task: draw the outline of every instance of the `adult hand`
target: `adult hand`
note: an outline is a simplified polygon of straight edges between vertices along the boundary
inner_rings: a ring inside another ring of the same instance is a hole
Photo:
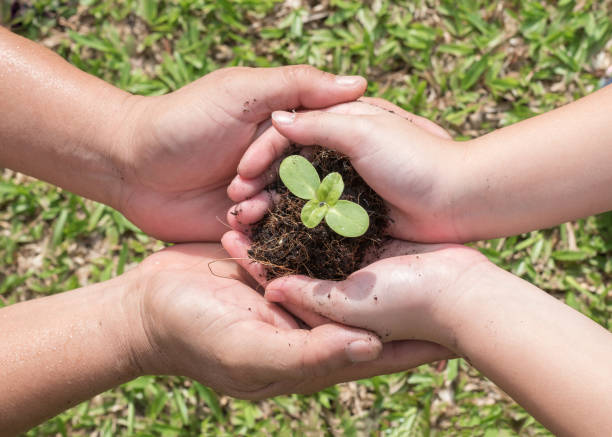
[[[218,70],[169,95],[157,97],[130,96],[125,104],[129,108],[122,141],[114,153],[118,168],[123,180],[117,206],[126,216],[147,233],[167,241],[196,241],[219,240],[225,228],[222,222],[231,204],[226,192],[229,183],[235,175],[239,161],[247,147],[268,127],[263,124],[274,110],[298,108],[319,108],[356,99],[365,91],[366,81],[358,76],[335,76],[308,66],[290,66],[281,68],[258,69],[237,67]]]
[[[310,393],[339,382],[402,370],[450,356],[449,352],[439,346],[424,342],[395,342],[383,346],[377,336],[368,332],[333,323],[324,323],[311,330],[300,329],[294,319],[277,305],[268,302],[245,282],[246,274],[234,263],[215,262],[211,266],[215,276],[209,270],[209,261],[223,255],[218,245],[193,244],[172,247],[150,257],[135,272],[136,281],[142,283],[142,300],[138,309],[146,335],[137,349],[137,361],[145,373],[179,374],[189,376],[219,391],[239,398],[254,399],[286,393]]]
[[[300,108],[319,108],[356,99],[363,94],[367,82],[359,76],[335,76],[307,66],[292,66],[266,69],[230,68],[216,71],[173,93],[156,97],[134,96],[79,70],[45,48],[0,27],[0,52],[4,55],[0,67],[0,114],[0,166],[10,168],[55,184],[65,189],[115,207],[146,232],[158,238],[170,241],[192,241],[219,240],[224,230],[222,221],[230,204],[226,189],[246,148],[265,128],[273,110]]]
[[[135,269],[113,279],[67,292],[6,306],[0,310],[0,331],[4,334],[0,346],[0,378],[3,382],[0,392],[0,435],[15,435],[97,394],[144,374],[172,374],[189,376],[221,392],[243,398],[252,399],[284,393],[311,392],[337,382],[397,371],[446,357],[449,353],[438,346],[423,342],[399,342],[383,345],[374,334],[327,321],[311,330],[300,329],[294,319],[275,304],[268,302],[243,281],[245,274],[233,263],[228,261],[211,264],[216,276],[209,271],[209,262],[226,256],[219,245],[193,244],[172,247],[150,257]]]
[[[233,227],[240,229],[236,223],[247,224],[257,221],[269,206],[268,197],[260,193],[275,174],[266,170],[274,160],[282,154],[290,141],[300,145],[317,145],[336,150],[348,156],[356,170],[373,189],[387,201],[393,221],[389,231],[394,238],[425,242],[460,241],[461,237],[453,226],[453,193],[456,188],[452,182],[455,172],[459,171],[454,164],[464,149],[453,142],[444,130],[430,121],[407,112],[385,100],[362,98],[360,102],[343,104],[324,110],[295,113],[277,112],[273,114],[273,124],[277,131],[276,136],[268,135],[257,140],[246,153],[239,167],[239,174],[227,190],[234,201],[243,203],[228,218]],[[279,139],[279,133],[286,137],[285,142]],[[236,212],[246,214],[235,218]]]

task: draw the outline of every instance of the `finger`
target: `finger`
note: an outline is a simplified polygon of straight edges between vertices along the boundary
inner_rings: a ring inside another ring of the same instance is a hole
[[[248,251],[252,241],[244,234],[236,231],[230,231],[223,235],[221,242],[224,248],[232,258],[255,279],[258,283],[264,287],[268,282],[265,266],[249,258]],[[289,303],[282,305],[285,309],[311,327],[322,325],[330,322],[330,320],[314,312]]]
[[[258,125],[255,133],[253,139],[253,141],[255,141],[272,127],[271,119],[266,119],[266,120],[262,122]]]
[[[328,111],[311,111],[300,113],[293,113],[277,111],[272,114],[272,120],[275,128],[283,135],[296,144],[305,145],[318,145],[335,150],[352,158],[373,131],[375,126],[372,122],[372,115],[365,115],[359,116],[333,113]]]
[[[251,198],[231,207],[228,212],[227,217],[228,224],[234,229],[243,232],[248,231],[249,226],[261,220],[269,209],[273,206],[276,196],[275,192],[262,191]]]
[[[367,86],[366,80],[359,76],[337,76],[306,65],[297,65],[273,68],[234,68],[221,74],[225,74],[223,91],[230,93],[242,104],[242,117],[258,122],[265,120],[273,110],[286,110],[296,108],[321,108],[344,102],[355,100],[363,94]]]
[[[238,203],[248,199],[260,192],[264,190],[264,188],[276,180],[277,176],[276,170],[270,170],[253,179],[246,179],[237,174],[227,188],[227,193],[229,198]]]
[[[257,281],[260,285],[264,286],[268,283],[266,272],[264,266],[256,262],[249,257],[248,252],[251,242],[249,238],[243,233],[235,231],[229,231],[224,234],[221,239],[221,242],[224,248],[233,259]]]
[[[354,366],[352,371],[346,375],[347,381],[357,379],[365,378],[376,375],[393,373],[410,369],[425,364],[440,360],[453,358],[457,355],[452,351],[438,344],[432,342],[416,340],[399,340],[384,344],[382,353],[377,359],[366,363],[360,363]]]
[[[243,156],[238,166],[238,173],[242,179],[258,180],[258,185],[262,185],[260,178],[273,164],[276,160],[280,165],[280,158],[285,154],[291,143],[287,138],[279,133],[273,126],[263,135],[251,144]],[[343,114],[357,115],[380,114],[385,112],[383,110],[375,106],[358,102],[353,102],[335,105],[324,109],[321,111]],[[273,173],[276,177],[278,168],[274,168]],[[230,198],[234,198],[230,193]],[[263,180],[268,180],[267,177]]]
[[[416,340],[408,340],[406,341],[396,341],[384,344],[382,352],[377,359],[367,362],[357,363],[330,373],[324,378],[314,381],[307,381],[296,391],[300,393],[309,394],[335,384],[367,378],[379,375],[389,374],[408,370],[419,366],[437,361],[457,357],[453,352],[435,343]]]
[[[310,330],[278,330],[270,325],[262,326],[258,331],[258,335],[263,340],[257,344],[259,355],[266,360],[262,363],[263,371],[268,373],[281,382],[274,387],[270,387],[271,391],[278,392],[279,388],[288,384],[295,386],[296,381],[312,380],[324,378],[331,373],[354,364],[376,360],[384,348],[378,337],[366,331],[335,324],[325,324]]]
[[[373,115],[391,113],[405,119],[433,135],[437,136],[444,139],[453,139],[446,130],[430,120],[426,118],[407,111],[400,107],[382,98],[362,97],[358,101],[349,103],[338,104],[328,108],[321,109],[320,111],[340,114],[355,115]]]
[[[336,322],[356,326],[359,322],[359,300],[350,287],[348,281],[339,282],[313,279],[302,275],[296,275],[278,278],[266,285],[265,298],[269,301],[286,305],[292,305],[318,314]],[[369,284],[363,284],[362,288],[367,290]]]
[[[252,306],[247,306],[249,312],[253,312],[259,319],[272,325],[280,329],[298,329],[299,326],[295,319],[278,305],[265,302],[267,305],[263,304],[261,295],[257,294],[256,296],[258,299],[254,301]],[[249,305],[245,301],[244,305]]]
[[[270,121],[270,127],[249,146],[239,162],[237,171],[239,175],[246,179],[251,179],[257,177],[268,169],[274,161],[280,157],[290,147],[290,141],[282,135],[272,126]]]
[[[452,139],[452,137],[445,129],[428,119],[414,114],[382,98],[362,97],[358,101],[373,105],[396,114],[410,121],[414,124],[418,126],[432,134],[444,139]]]
[[[238,174],[234,178],[227,188],[227,193],[229,198],[238,203],[248,199],[256,195],[269,185],[276,181],[278,177],[278,171],[281,160],[276,160],[262,173],[258,176],[252,179],[248,179]]]

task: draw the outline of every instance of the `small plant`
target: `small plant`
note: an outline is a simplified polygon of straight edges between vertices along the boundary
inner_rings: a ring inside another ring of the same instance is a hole
[[[321,181],[315,168],[308,160],[299,155],[291,155],[283,160],[279,169],[280,178],[289,191],[299,198],[308,200],[301,212],[301,220],[306,227],[313,228],[317,226],[323,218],[332,230],[345,237],[358,237],[364,234],[369,226],[369,217],[364,208],[353,202],[345,200],[339,200],[344,190],[344,183],[340,174],[336,172],[330,173]]]

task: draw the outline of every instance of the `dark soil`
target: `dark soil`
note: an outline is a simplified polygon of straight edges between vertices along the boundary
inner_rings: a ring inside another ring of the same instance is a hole
[[[304,226],[300,217],[301,210],[306,201],[299,198],[290,193],[279,179],[266,188],[271,191],[276,191],[281,199],[252,229],[251,237],[253,244],[248,256],[267,267],[267,279],[293,274],[302,274],[319,279],[342,280],[355,271],[359,269],[366,254],[378,251],[386,239],[385,232],[390,221],[387,208],[382,198],[369,187],[353,168],[348,158],[335,152],[316,147],[311,160],[321,178],[334,171],[341,174],[345,184],[345,189],[341,198],[358,203],[367,211],[370,217],[370,227],[363,236],[355,238],[343,237],[331,230],[323,220],[316,228],[309,229]]]

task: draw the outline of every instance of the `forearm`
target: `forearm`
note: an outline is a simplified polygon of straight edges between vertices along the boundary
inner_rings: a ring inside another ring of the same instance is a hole
[[[0,401],[0,436],[13,435],[37,424],[48,418],[97,394],[138,376],[140,372],[133,358],[139,347],[134,340],[142,328],[129,316],[134,307],[135,291],[127,288],[123,276],[107,282],[60,294],[8,306],[0,310]]]
[[[455,337],[450,342],[455,351],[466,358],[479,370],[497,384],[553,432],[560,435],[612,435],[612,366],[612,335],[596,323],[530,284],[498,268],[491,266],[495,271],[485,276],[468,292],[454,311],[458,316],[452,322]]]
[[[610,114],[612,107],[612,87],[607,87],[582,99],[553,111],[496,131],[470,142],[464,150],[458,170],[462,182],[457,184],[453,204],[456,227],[463,240],[475,240],[516,234],[535,229],[548,227],[567,221],[612,209],[612,118]]]
[[[127,137],[126,130],[129,125],[129,108],[133,101],[130,95],[72,66],[56,54],[35,43],[0,28],[0,166],[10,168],[47,181],[84,196],[115,206],[122,174],[117,163],[122,152],[122,138]]]

